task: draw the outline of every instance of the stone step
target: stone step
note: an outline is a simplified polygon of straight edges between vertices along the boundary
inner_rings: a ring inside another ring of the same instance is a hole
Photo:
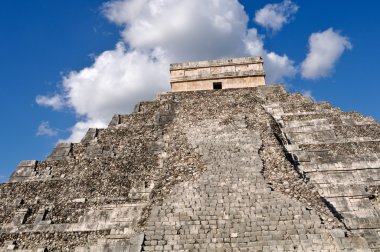
[[[120,118],[119,125],[121,125],[125,127],[131,126],[135,126],[143,124],[147,124],[145,123],[150,122],[152,123],[154,120],[153,114],[151,115],[136,113],[135,114],[131,114],[121,115]]]
[[[343,138],[365,137],[369,137],[373,139],[380,139],[380,124],[376,123],[377,124],[356,125],[349,125],[351,126],[346,125],[334,126],[334,130],[337,136]]]
[[[329,143],[335,143],[355,142],[376,141],[380,141],[380,126],[376,124],[377,125],[358,125],[346,128],[347,127],[326,126],[328,125],[320,126],[309,126],[297,128],[285,128],[284,131],[287,138],[291,142],[299,144],[306,144]]]
[[[302,121],[293,121],[285,122],[285,126],[281,129],[287,133],[310,133],[318,131],[334,130],[338,136],[352,137],[355,136],[371,136],[371,137],[375,136],[375,138],[380,138],[380,124],[376,123],[356,124],[355,125],[335,124],[331,123],[328,119],[312,119],[314,120]]]
[[[286,133],[312,133],[317,131],[321,131],[332,130],[333,128],[331,124],[329,123],[327,119],[313,119],[315,120],[305,121],[294,121],[286,122],[284,127],[281,130]]]
[[[368,183],[368,185],[380,185],[380,174],[378,169],[367,169],[369,170],[357,169],[359,170],[343,171],[332,171],[320,172],[306,173],[306,175],[310,180],[311,183],[316,184],[357,184]]]
[[[309,162],[301,162],[301,165],[299,165],[299,169],[306,172],[314,172],[321,171],[319,172],[330,171],[345,171],[363,169],[380,169],[380,156],[379,152],[374,154],[349,156],[349,157],[342,156],[329,163]]]
[[[361,142],[352,142],[332,143],[328,144],[324,143],[302,144],[303,145],[292,144],[288,144],[283,147],[293,155],[293,159],[295,160],[307,169],[312,171],[317,170],[317,165],[327,165],[328,168],[330,163],[334,166],[350,167],[351,164],[357,162],[376,162],[379,160],[380,156],[378,148],[379,141],[365,141]],[[371,165],[370,167],[377,168],[377,163],[375,166]],[[365,170],[368,167],[364,167]],[[358,164],[362,165],[363,163]]]
[[[380,219],[377,215],[376,217],[360,218],[354,218],[348,219],[347,218],[346,223],[350,229],[356,230],[357,229],[380,229]]]
[[[303,114],[285,115],[285,114],[281,116],[281,120],[283,121],[285,125],[291,124],[293,121],[297,126],[297,123],[303,123],[304,121],[325,120],[330,124],[335,125],[360,125],[373,124],[377,124],[376,120],[370,117],[366,117],[354,112],[343,112],[337,111],[339,112],[333,112],[321,113],[319,112],[315,113]]]
[[[342,216],[345,223],[349,220],[359,218],[363,219],[374,218],[378,217],[380,213],[379,210],[374,207],[371,201],[368,197],[361,196],[351,197],[347,196],[345,197],[327,197],[325,198]]]
[[[337,144],[354,143],[371,142],[375,141],[379,142],[380,140],[380,136],[379,138],[369,137],[354,137],[348,138],[350,137],[337,136],[335,132],[332,130],[325,130],[327,131],[322,131],[311,133],[293,133],[285,134],[285,135],[290,143],[303,144]]]
[[[348,185],[343,184],[329,185],[323,184],[319,184],[318,186],[318,190],[321,196],[324,197],[328,198],[337,197],[362,197],[367,198],[373,195],[366,190],[367,184],[346,184]]]
[[[304,144],[299,144],[299,150],[307,151],[311,156],[320,157],[324,159],[331,157],[337,157],[341,155],[361,155],[371,153],[380,153],[380,140],[371,140],[367,141],[363,139],[363,141],[356,141],[356,138],[355,141],[351,141],[343,142],[332,143]],[[329,159],[326,161],[328,162],[331,160]]]
[[[134,109],[134,113],[144,113],[151,112],[155,110],[155,108],[157,108],[159,104],[157,101],[144,101],[136,104]]]
[[[283,103],[273,103],[269,105],[264,105],[268,112],[273,111],[282,111],[282,114],[292,113],[313,112],[318,112],[320,113],[326,111],[332,111],[337,112],[341,110],[337,108],[335,108],[328,103],[326,102],[321,102],[317,103],[313,102],[305,102],[297,100],[292,101]]]

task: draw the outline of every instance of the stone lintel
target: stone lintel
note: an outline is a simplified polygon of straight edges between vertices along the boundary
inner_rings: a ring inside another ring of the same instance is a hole
[[[236,78],[254,76],[265,76],[265,72],[261,70],[249,70],[251,71],[232,72],[228,72],[212,74],[202,74],[194,76],[192,76],[172,77],[171,82],[171,83],[178,82],[184,82],[202,80],[214,80],[221,79]]]

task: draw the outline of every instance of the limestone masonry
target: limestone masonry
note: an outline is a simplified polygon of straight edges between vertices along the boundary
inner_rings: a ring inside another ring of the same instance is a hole
[[[253,87],[265,85],[265,75],[263,67],[263,61],[261,57],[251,57],[247,58],[236,58],[216,60],[173,64],[170,65],[170,78],[172,92],[187,91],[222,89],[236,88]]]
[[[222,90],[210,90],[162,93],[155,100],[137,104],[134,113],[127,115],[114,115],[107,129],[90,129],[80,143],[59,143],[46,160],[22,160],[6,184],[0,184],[0,251],[36,252],[65,251],[88,252],[128,251],[132,252],[145,251],[380,251],[380,124],[373,119],[354,112],[343,112],[325,102],[317,103],[299,94],[288,93],[279,85],[267,85],[246,82],[241,73],[236,71],[235,87],[259,85],[255,87],[226,89],[223,74],[211,82],[222,82]],[[194,63],[171,65],[172,76],[174,69],[198,69]],[[199,63],[200,69],[214,67],[219,61]],[[188,78],[186,87],[210,89],[211,86],[193,86]],[[249,66],[251,59],[235,59],[232,63],[244,61]],[[173,91],[179,91],[182,86],[179,81],[177,90],[172,77]],[[253,58],[260,62],[257,71],[263,71],[261,58]]]

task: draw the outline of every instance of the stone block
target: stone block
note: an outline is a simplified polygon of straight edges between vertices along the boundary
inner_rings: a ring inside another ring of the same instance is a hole
[[[21,209],[17,210],[17,211],[14,216],[13,221],[12,220],[13,225],[18,226],[24,224],[26,220],[27,215],[30,211],[30,209],[28,208],[23,208],[25,209]]]
[[[82,138],[81,143],[86,144],[87,144],[96,138],[98,135],[99,130],[95,128],[89,128],[85,136]]]
[[[84,203],[88,200],[85,198],[75,198],[77,199],[73,199],[72,202],[75,203]]]
[[[10,177],[7,182],[10,183],[16,182],[20,182],[32,178],[36,175],[36,171],[37,161],[35,160],[22,160],[24,161],[20,161],[15,171]]]
[[[64,160],[68,158],[71,158],[72,154],[72,150],[73,144],[71,143],[58,143],[54,149],[53,149],[52,153],[48,156],[47,160]]]
[[[119,125],[121,122],[121,115],[117,115],[119,114],[115,115],[114,115],[111,120],[108,126],[111,127],[113,127]]]

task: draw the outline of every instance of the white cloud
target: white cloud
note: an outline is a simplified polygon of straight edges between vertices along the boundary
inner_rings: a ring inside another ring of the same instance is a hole
[[[322,77],[328,76],[334,68],[337,61],[341,56],[344,51],[352,48],[349,38],[342,36],[331,28],[330,28],[325,31],[314,33],[309,37],[309,52],[306,58],[302,63],[301,68],[301,73],[304,78],[309,79],[316,79]]]
[[[294,62],[287,57],[287,55],[280,56],[273,52],[269,52],[269,53],[264,54],[264,64],[266,65],[265,70],[266,68],[267,75],[266,79],[267,83],[278,82],[283,82],[285,78],[292,77],[296,74],[297,70],[294,65]]]
[[[58,134],[58,131],[56,129],[52,129],[48,121],[44,121],[43,123],[42,121],[38,127],[36,135],[39,136],[54,136]]]
[[[40,95],[36,97],[36,103],[42,106],[52,107],[54,110],[58,110],[62,109],[65,105],[65,104],[62,97],[60,95],[48,96],[44,96]]]
[[[247,26],[249,19],[242,5],[236,0],[115,0],[107,3],[103,7],[104,13],[109,20],[121,26],[122,30],[121,34],[123,41],[118,43],[115,49],[104,52],[94,59],[94,63],[90,66],[79,71],[73,71],[64,78],[62,84],[62,93],[56,97],[57,103],[63,100],[65,106],[71,108],[82,118],[72,129],[72,133],[68,141],[79,141],[89,127],[105,127],[114,113],[129,113],[138,101],[152,99],[157,92],[169,90],[169,63],[197,60],[202,60],[227,57],[252,56],[262,55],[265,60],[265,67],[269,81],[280,81],[287,77],[295,75],[294,63],[285,55],[281,56],[266,50],[262,39],[257,33],[256,29],[248,30]],[[41,105],[48,104],[41,101]]]
[[[261,55],[264,60],[264,67],[266,71],[266,82],[269,83],[280,81],[280,82],[284,80],[284,78],[291,77],[295,75],[297,71],[292,60],[291,60],[285,55],[281,56],[273,52],[269,52],[264,49],[264,44],[262,38],[258,34],[256,28],[251,28],[248,32],[246,38],[244,39],[245,43],[246,49],[250,55]]]
[[[247,23],[249,19],[242,5],[236,0],[143,0],[120,0],[107,3],[104,10],[106,16],[123,27],[122,36],[125,42],[134,49],[150,50],[153,48],[162,48],[167,54],[168,60],[173,61],[182,61],[217,58],[223,56],[235,56],[244,54],[244,45],[241,40],[245,37]]]
[[[261,25],[267,29],[270,29],[274,31],[278,31],[281,30],[282,26],[290,21],[295,13],[298,11],[299,7],[290,0],[285,0],[281,3],[275,4],[268,4],[263,8],[259,10],[255,13],[255,22]]]
[[[73,108],[78,115],[84,116],[88,117],[89,121],[99,121],[108,122],[113,114],[122,113],[129,113],[133,107],[139,100],[150,99],[159,91],[167,89],[169,80],[167,74],[169,66],[164,57],[156,53],[146,53],[136,50],[127,51],[123,43],[119,43],[114,50],[106,51],[97,57],[93,65],[78,72],[72,72],[64,78],[63,85],[67,99],[67,104]]]

